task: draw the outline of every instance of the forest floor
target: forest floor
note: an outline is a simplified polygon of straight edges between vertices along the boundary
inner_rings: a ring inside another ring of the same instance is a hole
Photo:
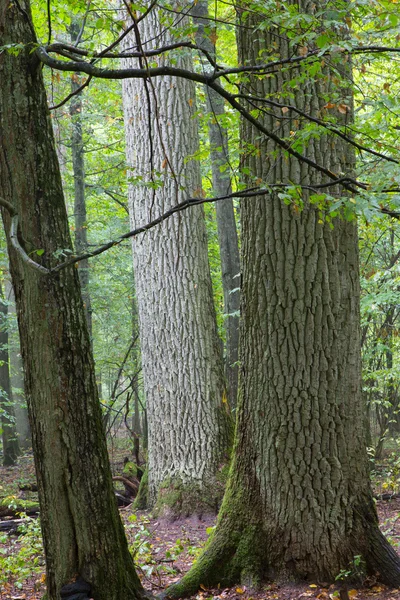
[[[211,516],[203,519],[183,519],[172,523],[155,519],[146,511],[132,512],[132,506],[120,509],[127,535],[143,585],[155,596],[171,584],[179,580],[189,569],[205,542],[215,521]],[[45,590],[44,562],[37,519],[31,518],[23,535],[0,534],[0,600],[40,600]],[[389,589],[373,580],[367,581],[362,589],[353,589],[340,580],[334,585],[328,585],[323,582],[312,582],[308,584],[278,585],[271,582],[258,591],[248,590],[243,586],[221,589],[208,589],[204,586],[194,598],[200,600],[304,600],[309,599],[328,600],[337,598],[355,600],[400,600],[400,590]],[[18,492],[19,486],[35,481],[32,456],[24,456],[17,467],[8,468],[0,467],[0,497],[23,497],[34,500],[35,494],[31,492]],[[377,504],[382,530],[400,554],[400,497],[394,497],[389,500],[379,500]],[[123,465],[123,457],[112,455],[114,474],[121,474]],[[377,492],[388,491],[379,484]]]

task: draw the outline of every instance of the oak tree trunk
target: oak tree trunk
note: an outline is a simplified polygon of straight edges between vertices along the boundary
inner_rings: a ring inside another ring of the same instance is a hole
[[[167,515],[215,512],[221,495],[222,486],[215,478],[220,468],[226,463],[230,429],[230,424],[208,261],[206,231],[202,207],[195,208],[175,216],[133,241],[133,255],[139,318],[144,382],[149,430],[149,498],[151,506],[157,502]],[[128,164],[130,171],[129,206],[132,228],[144,224],[188,197],[202,195],[199,163],[192,158],[198,148],[197,124],[195,118],[195,89],[192,82],[165,77],[148,81],[124,80],[123,89]],[[159,46],[172,42],[170,28],[160,22],[158,10],[154,9],[140,24],[140,41],[131,34],[124,39],[126,48]],[[179,53],[178,64],[187,69],[191,66],[191,55]],[[184,17],[180,22],[182,30],[188,23]],[[167,59],[158,57],[159,64]],[[124,60],[125,66],[134,62]]]
[[[31,426],[41,513],[41,522],[46,560],[46,579],[48,600],[59,600],[61,588],[80,577],[90,584],[90,596],[97,600],[138,599],[143,597],[143,591],[136,574],[114,498],[111,475],[102,424],[89,338],[81,296],[77,270],[72,267],[50,276],[39,272],[17,253],[10,239],[10,215],[3,209],[4,224],[7,233],[13,283],[16,299],[22,354],[25,368],[26,390]],[[72,249],[59,169],[40,66],[36,60],[31,46],[36,45],[28,2],[11,3],[7,0],[0,0],[0,38],[4,44],[24,44],[18,55],[2,52],[0,59],[1,86],[0,92],[0,186],[2,197],[12,204],[19,217],[19,237],[27,254],[48,267],[54,265],[59,250]]]
[[[238,238],[233,203],[233,199],[224,199],[216,203],[216,211],[221,264],[224,301],[226,341],[226,349],[225,370],[230,404],[232,408],[236,406],[238,385],[239,318],[240,298],[240,262]],[[208,116],[208,128],[212,174],[213,190],[214,195],[218,197],[228,195],[232,193],[229,164],[228,130],[220,121],[225,112],[224,99],[213,90],[205,88],[206,105]],[[213,40],[215,32],[210,26],[208,11],[208,0],[198,0],[193,6],[191,13],[197,27],[196,36],[197,45],[207,51],[209,55],[215,57],[215,44]],[[202,66],[206,68],[207,63],[204,59]]]
[[[282,580],[334,581],[339,572],[351,568],[355,556],[361,555],[361,571],[379,575],[383,582],[398,587],[400,583],[400,559],[380,531],[370,487],[365,441],[365,422],[361,391],[358,244],[356,223],[337,218],[332,227],[320,218],[319,210],[310,201],[307,191],[302,190],[303,209],[294,203],[287,206],[276,194],[243,201],[241,213],[242,235],[242,273],[241,384],[236,439],[230,477],[215,532],[203,554],[182,582],[171,588],[169,596],[178,596],[193,592],[201,585],[243,583],[254,585],[270,577]],[[260,139],[260,133],[247,123],[242,123],[242,137],[246,153],[244,163],[252,176],[273,183],[316,185],[326,180],[307,165],[285,155],[272,142]],[[293,51],[281,30],[263,32],[255,13],[248,13],[239,30],[239,64],[266,62],[270,49],[277,49],[281,58],[289,57]],[[319,134],[308,140],[302,152],[334,172],[352,173],[353,155],[341,139]],[[334,89],[330,73],[326,68],[321,79],[301,78],[290,102],[311,115],[323,114],[324,97]],[[256,96],[286,103],[285,82],[295,77],[296,71],[291,67],[265,79],[250,78],[241,91],[250,91]],[[268,108],[264,123],[284,138],[307,125],[291,112]],[[295,2],[304,13],[322,9],[322,2]],[[352,105],[350,89],[341,88],[344,103],[351,117]],[[341,60],[340,70],[344,81],[349,77],[349,66]]]

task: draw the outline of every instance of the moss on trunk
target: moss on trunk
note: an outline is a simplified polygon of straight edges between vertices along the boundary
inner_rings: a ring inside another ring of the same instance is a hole
[[[371,492],[366,452],[364,408],[361,393],[358,243],[356,222],[342,218],[325,223],[304,186],[325,185],[327,178],[307,164],[283,154],[272,140],[265,138],[248,122],[242,121],[243,165],[249,171],[248,186],[257,178],[267,183],[298,184],[302,202],[286,205],[276,194],[244,201],[241,207],[242,244],[241,375],[235,448],[230,479],[214,534],[189,573],[166,593],[173,598],[193,594],[200,585],[227,585],[243,582],[253,585],[265,579],[332,581],[359,556],[366,573],[379,577],[383,582],[396,587],[400,586],[400,559],[380,531]],[[347,105],[346,118],[351,122],[352,106],[351,67],[342,59],[333,65],[321,64],[321,77],[310,78],[301,66],[280,70],[266,78],[249,76],[246,86],[258,99],[288,97],[299,110],[318,117],[324,114],[325,97],[341,93]],[[238,12],[244,26],[238,28],[239,64],[255,64],[261,59],[289,59],[294,51],[290,40],[265,27],[266,22],[255,12]],[[322,134],[308,139],[302,151],[328,170],[352,175],[355,155],[341,139]],[[260,116],[266,129],[287,140],[297,140],[308,126],[290,112],[282,119],[282,111],[260,103]],[[289,0],[286,4],[310,17],[327,8],[325,1]],[[340,71],[343,81],[338,90],[336,72]],[[340,127],[344,118],[340,111],[336,114]],[[294,90],[292,83],[297,74],[299,83]],[[330,190],[340,198],[340,189]],[[338,30],[339,39],[345,30]]]
[[[157,516],[173,520],[179,518],[184,518],[190,516],[196,516],[201,517],[205,515],[214,515],[218,513],[223,498],[227,477],[228,465],[224,465],[218,472],[200,485],[192,484],[185,484],[178,478],[174,479],[168,478],[162,482],[158,492],[157,501],[153,509],[153,513]]]
[[[137,495],[133,504],[133,510],[145,510],[148,506],[148,470],[147,467],[142,477]]]
[[[59,600],[62,588],[80,578],[90,585],[91,595],[95,600],[141,600],[145,594],[135,570],[115,500],[87,326],[76,268],[71,267],[53,275],[43,274],[26,262],[16,250],[10,240],[10,214],[3,210],[17,310],[37,479],[46,567],[47,592],[49,600]],[[72,249],[61,179],[41,69],[32,49],[37,43],[33,33],[28,0],[22,4],[0,0],[0,38],[3,44],[18,45],[22,49],[16,54],[0,53],[1,84],[0,89],[0,188],[3,197],[19,216],[19,234],[26,251],[48,269],[54,265],[61,250]]]

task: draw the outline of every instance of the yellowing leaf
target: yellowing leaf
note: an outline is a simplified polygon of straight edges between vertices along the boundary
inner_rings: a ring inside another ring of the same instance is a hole
[[[210,35],[209,38],[211,42],[215,45],[218,39],[218,36],[215,29]]]
[[[356,589],[352,589],[348,591],[348,595],[350,599],[351,600],[357,597],[357,593],[358,593]]]
[[[236,592],[240,594],[246,593],[244,592],[246,591],[245,588],[242,588],[238,587],[237,589],[236,587]]]
[[[191,97],[188,101],[190,107],[194,106],[193,105],[193,100]]]
[[[316,588],[319,587],[315,584],[310,584],[309,587],[312,588]]]
[[[349,110],[350,112],[350,107],[347,105],[343,104],[339,104],[338,107],[339,112],[343,114],[346,114]]]

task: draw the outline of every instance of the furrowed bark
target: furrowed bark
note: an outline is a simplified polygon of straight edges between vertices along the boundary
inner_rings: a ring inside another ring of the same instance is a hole
[[[342,569],[347,570],[357,556],[361,556],[360,577],[368,573],[378,576],[384,583],[397,587],[400,583],[400,559],[380,531],[371,492],[366,451],[364,410],[361,392],[358,241],[356,222],[337,217],[332,224],[323,220],[307,194],[303,191],[301,208],[295,201],[287,205],[277,196],[242,202],[241,213],[242,237],[241,377],[236,442],[228,486],[215,531],[203,554],[182,581],[168,590],[168,596],[175,597],[193,593],[200,585],[228,585],[240,581],[253,587],[268,578],[284,580],[333,581]],[[302,185],[324,183],[325,179],[308,166],[281,154],[271,141],[260,140],[259,133],[243,121],[242,138],[245,145],[244,166],[249,168],[250,177],[261,177],[265,182],[288,181]],[[253,12],[244,20],[245,27],[239,29],[239,64],[253,64],[274,47],[283,59],[292,53],[289,41],[274,30],[263,32]],[[306,153],[330,169],[350,173],[355,157],[341,139],[320,135],[307,140]],[[333,74],[326,67],[320,79],[303,78],[293,93],[295,105],[311,115],[323,112],[324,96],[335,90]],[[279,98],[289,77],[293,79],[296,75],[292,69],[264,79],[252,78],[245,85],[256,97]],[[266,123],[289,139],[305,125],[291,114],[269,111],[263,115]],[[341,89],[346,116],[351,119],[352,110],[351,85]],[[324,9],[327,3],[295,3],[304,12]],[[350,75],[350,67],[343,62],[335,65],[345,81]],[[347,118],[338,110],[339,120]]]
[[[232,198],[216,202],[216,211],[220,252],[224,301],[226,341],[226,350],[225,369],[229,399],[231,407],[236,407],[238,387],[239,318],[240,298],[240,262],[238,238]],[[225,126],[220,122],[225,112],[225,103],[223,98],[213,90],[205,86],[206,104],[208,115],[208,127],[213,187],[214,196],[222,196],[233,193],[230,178],[228,132]],[[215,59],[215,45],[212,40],[211,34],[206,32],[210,25],[208,17],[208,0],[199,0],[194,5],[191,12],[194,22],[197,26],[196,37],[196,44]],[[203,61],[203,68],[210,64]]]
[[[145,595],[136,574],[114,498],[111,475],[102,423],[89,338],[81,296],[77,270],[71,267],[54,276],[46,275],[34,268],[17,253],[10,239],[10,215],[3,208],[3,219],[7,235],[12,277],[16,299],[22,354],[25,368],[26,392],[32,433],[41,515],[41,522],[46,561],[47,596],[49,600],[60,600],[60,590],[80,577],[89,584],[90,594],[95,600],[116,600],[122,597],[139,600]],[[18,55],[3,51],[0,57],[1,86],[0,91],[0,187],[4,200],[8,201],[19,216],[19,238],[26,252],[48,267],[54,265],[58,251],[72,248],[52,130],[40,68],[31,52],[35,40],[28,3],[0,0],[0,37],[3,44],[24,44]]]
[[[223,367],[217,330],[207,252],[207,238],[202,207],[194,207],[191,211],[174,216],[150,231],[133,240],[133,257],[139,318],[144,382],[149,430],[148,487],[150,504],[168,516],[216,512],[224,485],[219,480],[219,472],[226,462],[231,428],[223,374]],[[143,224],[189,196],[202,195],[199,164],[193,157],[198,147],[197,125],[195,119],[195,90],[192,82],[166,77],[151,81],[125,80],[123,88],[128,163],[130,170],[129,205],[132,227]],[[126,47],[142,43],[149,49],[156,38],[157,44],[170,43],[169,28],[160,22],[158,10],[154,9],[140,24],[140,41],[131,34],[124,39]],[[177,58],[179,65],[191,66],[190,54]],[[160,64],[167,59],[159,57]],[[132,65],[131,59],[123,64]]]

